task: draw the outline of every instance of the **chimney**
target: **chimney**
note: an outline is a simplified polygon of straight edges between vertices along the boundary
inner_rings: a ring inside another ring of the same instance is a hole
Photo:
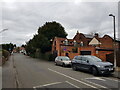
[[[78,29],[76,34],[80,34],[79,33]]]
[[[96,32],[94,36],[97,38],[99,38],[99,34],[97,33]]]

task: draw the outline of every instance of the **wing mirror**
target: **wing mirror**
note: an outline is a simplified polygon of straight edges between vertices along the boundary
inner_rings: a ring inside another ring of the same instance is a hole
[[[62,58],[61,61],[63,61]]]
[[[89,60],[85,61],[88,63],[89,63]]]

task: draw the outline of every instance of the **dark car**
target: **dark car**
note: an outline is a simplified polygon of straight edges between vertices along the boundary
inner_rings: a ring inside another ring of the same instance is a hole
[[[72,62],[72,69],[75,70],[79,70],[77,69],[81,70],[90,71],[93,75],[104,74],[109,74],[113,72],[114,72],[114,67],[112,63],[108,62],[103,62],[102,60],[95,56],[87,55],[81,55],[79,56],[75,56],[72,61],[71,64]]]

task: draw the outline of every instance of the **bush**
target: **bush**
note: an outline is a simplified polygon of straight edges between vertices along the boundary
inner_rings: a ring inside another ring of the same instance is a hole
[[[10,55],[10,53],[6,50],[2,50],[2,56],[6,58],[7,61]]]
[[[2,61],[1,65],[2,65],[9,59],[10,53],[6,50],[2,50]]]
[[[55,60],[55,56],[52,54],[50,54],[49,57],[49,61],[54,61]]]
[[[50,53],[52,52],[48,52],[44,53],[40,52],[40,50],[39,50],[34,53],[29,54],[30,57],[34,58],[38,58],[43,60],[54,61],[55,60],[55,56],[52,54]]]

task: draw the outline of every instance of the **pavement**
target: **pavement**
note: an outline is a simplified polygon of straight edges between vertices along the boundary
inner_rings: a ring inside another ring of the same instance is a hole
[[[112,76],[116,78],[119,78],[120,80],[120,67],[117,67],[115,70],[115,71]]]
[[[9,61],[8,60],[4,66],[3,65],[2,72],[2,87],[5,88],[31,88],[35,90],[40,90],[40,88],[44,88],[46,90],[50,90],[47,88],[76,88],[94,90],[92,89],[99,90],[101,89],[99,88],[103,88],[106,90],[111,90],[109,89],[114,88],[117,90],[118,87],[120,82],[118,78],[115,78],[111,76],[106,77],[100,76],[98,76],[96,77],[89,73],[80,71],[74,71],[69,67],[63,67],[54,65],[54,63],[52,62],[42,60],[38,59],[31,58],[31,57],[15,53],[17,54],[12,55]]]
[[[13,57],[10,57],[8,61],[6,61],[6,62],[2,67],[2,88],[5,88],[3,87],[8,88],[16,88],[15,79],[15,74],[13,64],[13,60],[12,62]]]
[[[0,66],[0,90],[2,89],[2,66]]]

